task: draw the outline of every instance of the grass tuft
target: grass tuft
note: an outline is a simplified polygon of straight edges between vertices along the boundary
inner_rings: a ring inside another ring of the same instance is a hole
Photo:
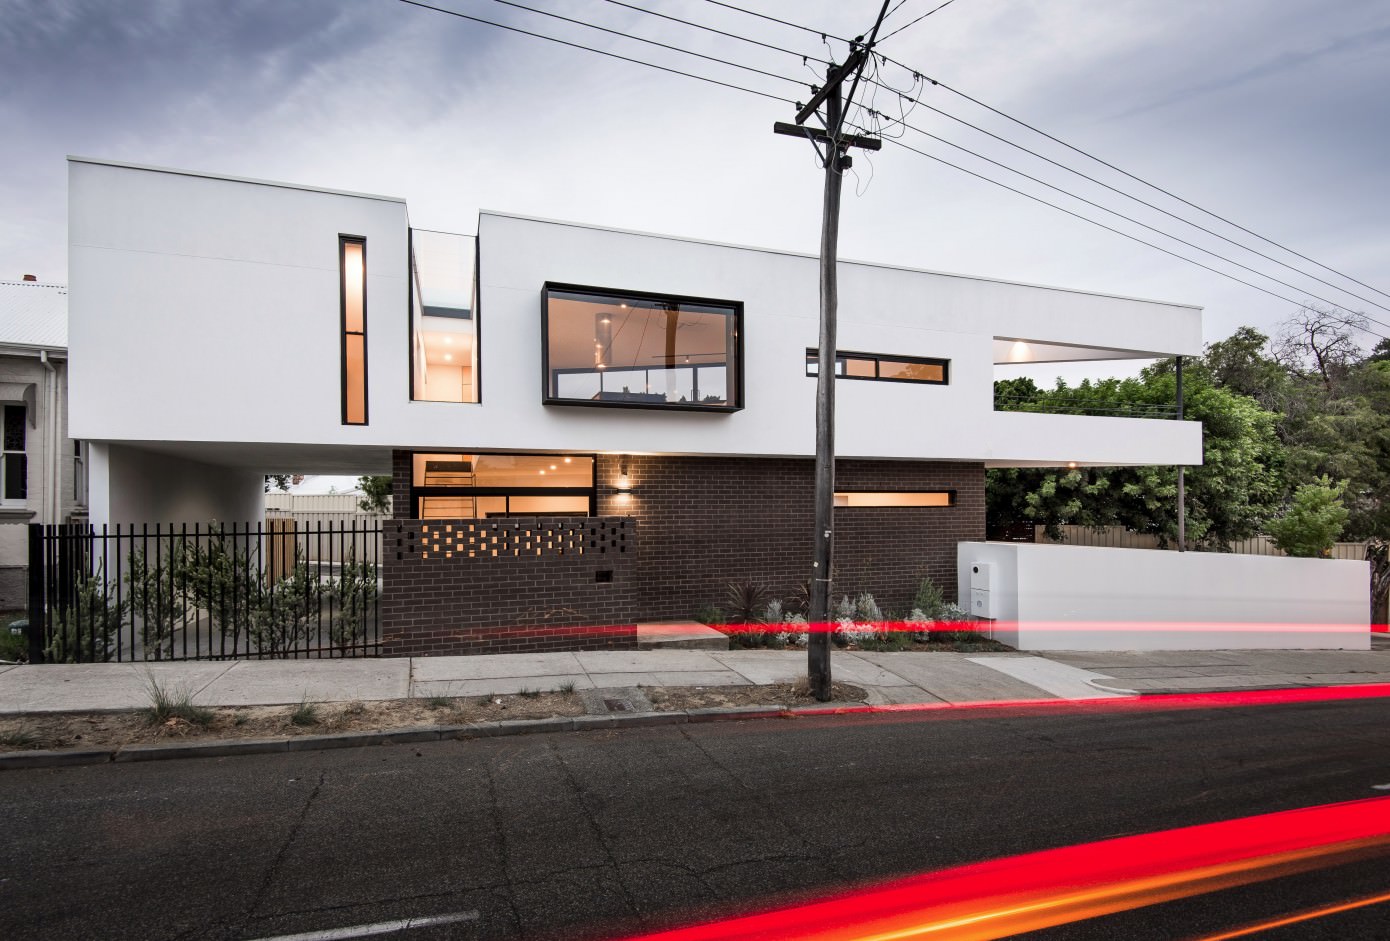
[[[440,710],[449,708],[452,704],[449,698],[442,696],[430,696],[425,700],[425,704],[429,709]]]
[[[524,687],[519,691],[519,695],[526,698],[535,698],[541,696],[541,690],[528,687]]]
[[[557,689],[558,692],[565,695],[574,695],[576,688],[575,680],[567,680],[559,685]]]
[[[290,715],[290,721],[293,726],[305,727],[319,724],[320,720],[317,706],[303,699]]]
[[[38,736],[26,727],[21,726],[15,729],[0,732],[0,745],[17,748],[34,748],[40,746],[41,742]]]
[[[171,690],[152,677],[152,675],[147,678],[147,692],[151,705],[144,711],[149,725],[161,725],[174,720],[180,720],[202,727],[211,725],[215,716],[213,710],[192,704],[192,692],[185,685]]]

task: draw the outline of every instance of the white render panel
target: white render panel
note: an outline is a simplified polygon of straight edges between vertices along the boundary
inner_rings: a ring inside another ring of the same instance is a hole
[[[93,444],[89,450],[92,468],[90,522],[97,527],[107,524],[207,524],[213,522],[242,525],[259,523],[264,517],[264,476],[256,472],[216,466],[117,444]]]
[[[392,448],[806,456],[814,453],[814,379],[805,375],[804,350],[817,344],[817,261],[814,257],[484,213],[479,220],[480,404],[410,402],[405,204],[380,198],[74,160],[70,164],[72,434],[95,441],[197,443],[238,442],[253,450],[282,446],[274,471],[329,448]],[[845,261],[841,266],[840,349],[950,359],[949,385],[848,381],[837,383],[837,451],[841,456],[1050,463],[1200,463],[1200,426],[1190,423],[993,412],[994,340],[999,336],[1172,354],[1200,353],[1200,311],[1191,307]],[[737,301],[744,305],[744,410],[730,414],[542,405],[540,297],[545,281]],[[338,264],[338,234],[367,237],[368,426],[342,426]]]
[[[1357,561],[1075,546],[964,542],[957,545],[959,591],[969,597],[971,564],[984,561],[993,565],[991,592],[999,624],[992,636],[1023,650],[1370,649],[1368,563]]]

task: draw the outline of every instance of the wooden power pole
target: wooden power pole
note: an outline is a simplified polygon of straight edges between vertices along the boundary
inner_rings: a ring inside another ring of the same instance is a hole
[[[823,161],[825,170],[819,282],[820,320],[816,404],[815,525],[810,594],[808,654],[808,682],[812,693],[819,702],[831,699],[832,676],[830,659],[831,635],[829,611],[833,554],[834,438],[837,309],[838,305],[837,268],[839,220],[843,172],[852,165],[846,150],[852,147],[880,150],[880,139],[844,134],[844,110],[851,103],[862,70],[889,4],[885,0],[867,43],[855,42],[844,64],[828,68],[826,82],[796,114],[796,124],[774,123],[774,133],[805,138],[824,146]],[[823,103],[826,107],[825,130],[821,131],[802,125]],[[842,97],[842,84],[852,77],[849,95]]]

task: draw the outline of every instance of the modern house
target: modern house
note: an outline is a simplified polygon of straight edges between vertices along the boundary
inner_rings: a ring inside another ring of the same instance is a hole
[[[264,473],[392,473],[394,516],[385,533],[383,618],[393,652],[443,652],[625,643],[623,627],[641,620],[684,617],[721,600],[730,581],[757,581],[788,597],[808,576],[811,549],[818,260],[808,255],[484,212],[471,236],[414,230],[402,199],[70,157],[72,432],[90,444],[90,513],[94,525],[259,520]],[[886,606],[903,607],[923,574],[954,591],[957,542],[984,538],[984,470],[992,467],[1201,463],[1201,425],[1189,421],[996,411],[992,383],[999,364],[1145,358],[1201,353],[1201,310],[1192,306],[858,262],[840,263],[835,592],[872,591]]]
[[[28,556],[27,523],[64,523],[85,512],[85,482],[83,446],[67,437],[67,287],[38,281],[36,276],[26,275],[19,281],[0,281],[0,410],[3,414],[3,450],[0,454],[0,610],[11,611],[25,607]]]

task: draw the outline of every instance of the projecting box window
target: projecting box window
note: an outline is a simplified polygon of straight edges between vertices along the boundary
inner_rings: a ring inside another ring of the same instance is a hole
[[[741,335],[742,304],[736,302],[608,290],[547,283],[542,301],[544,402],[550,404],[606,406],[676,410],[731,412],[742,408]]]
[[[350,425],[367,425],[366,277],[365,264],[365,238],[340,235],[340,269],[342,348],[342,423]]]
[[[955,505],[955,491],[889,492],[835,492],[834,497],[834,507],[871,508],[951,507]]]
[[[902,382],[932,384],[949,384],[949,360],[937,358],[911,357],[837,351],[835,375],[839,378],[894,382]],[[806,351],[806,376],[818,375],[818,351],[809,347]]]

